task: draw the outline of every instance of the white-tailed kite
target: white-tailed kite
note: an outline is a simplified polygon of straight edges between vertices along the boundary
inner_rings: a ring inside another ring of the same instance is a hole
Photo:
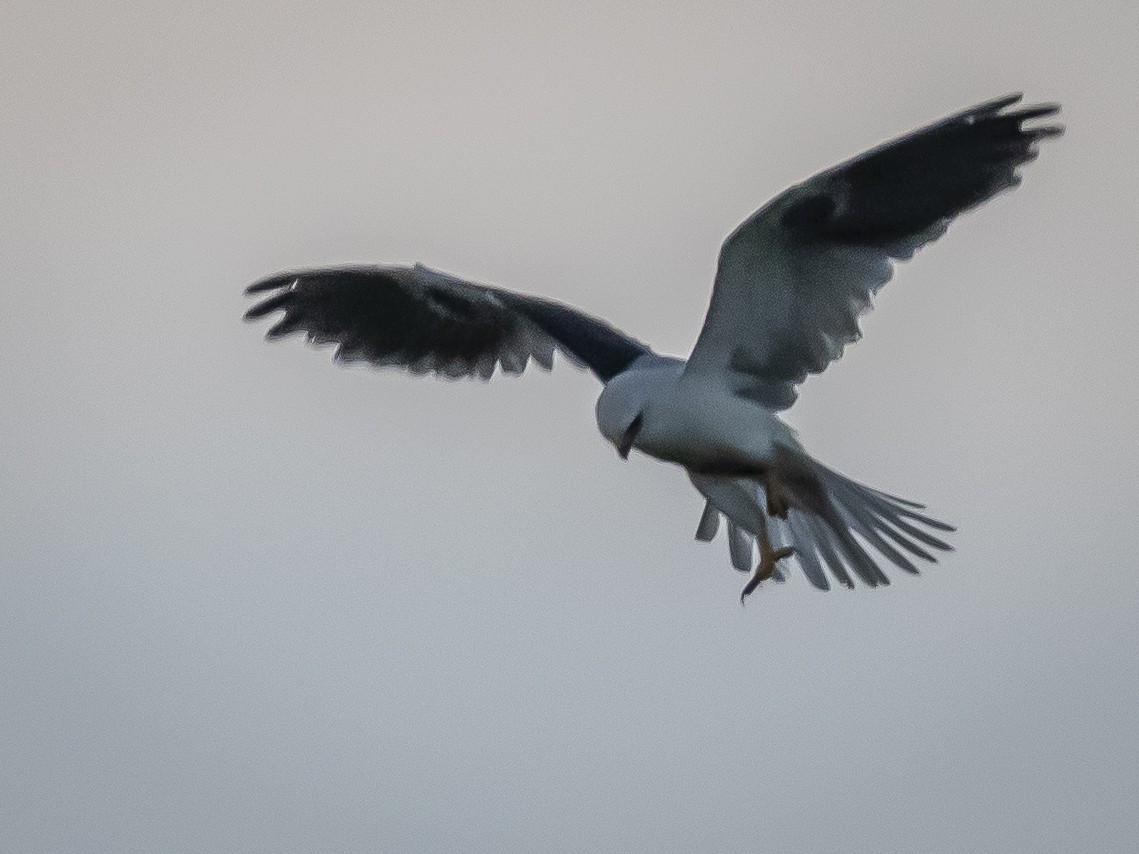
[[[810,457],[778,413],[794,403],[797,384],[839,358],[845,346],[861,337],[857,320],[892,275],[894,262],[909,259],[919,247],[943,235],[952,218],[1019,184],[1018,167],[1035,158],[1038,141],[1061,134],[1060,125],[1027,126],[1027,122],[1057,114],[1058,104],[1014,108],[1019,93],[973,107],[871,150],[788,189],[743,222],[723,243],[706,321],[688,360],[663,355],[598,319],[561,303],[465,281],[424,267],[346,267],[285,272],[251,285],[246,293],[268,295],[244,315],[253,320],[280,309],[285,314],[267,333],[268,339],[303,331],[310,342],[337,344],[334,358],[456,378],[522,373],[531,359],[549,370],[555,350],[593,372],[604,386],[595,408],[599,430],[624,459],[634,449],[682,467],[707,502],[695,536],[711,541],[725,516],[732,565],[751,574],[740,601],[767,577],[786,578],[778,562],[793,555],[814,587],[829,589],[827,574],[851,588],[854,575],[871,587],[890,583],[869,550],[907,572],[918,573],[913,558],[936,562],[931,551],[951,548],[932,532],[954,529],[919,512],[923,506],[856,483]],[[759,560],[752,568],[753,548],[758,542]]]

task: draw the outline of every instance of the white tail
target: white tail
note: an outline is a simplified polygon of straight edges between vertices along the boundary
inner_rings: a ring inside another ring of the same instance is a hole
[[[790,492],[792,503],[786,519],[770,518],[766,512],[766,498],[761,483],[752,479],[689,474],[691,481],[708,500],[697,533],[698,539],[711,540],[718,530],[720,513],[727,519],[730,555],[734,568],[749,570],[758,526],[763,525],[775,546],[793,546],[795,557],[811,584],[822,590],[830,589],[826,570],[841,584],[853,588],[852,573],[871,587],[890,583],[868,548],[898,568],[915,574],[919,571],[913,557],[933,563],[938,561],[931,550],[949,551],[953,548],[928,530],[951,532],[955,528],[918,512],[924,506],[862,485],[799,452],[794,452],[796,464],[812,476],[806,481],[799,477],[780,481]],[[775,578],[784,580],[777,569]]]

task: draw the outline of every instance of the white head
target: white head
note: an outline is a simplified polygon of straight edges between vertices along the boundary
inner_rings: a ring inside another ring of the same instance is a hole
[[[597,402],[596,415],[599,430],[603,436],[615,446],[622,457],[626,458],[634,445],[638,434],[643,427],[646,407],[649,402],[674,384],[685,364],[679,360],[654,357],[652,361],[637,364],[629,370],[613,378],[605,387]]]

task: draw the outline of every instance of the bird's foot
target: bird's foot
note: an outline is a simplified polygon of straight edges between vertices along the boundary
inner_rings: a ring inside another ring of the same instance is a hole
[[[752,577],[742,591],[740,599],[742,605],[747,597],[764,581],[772,577],[779,561],[794,554],[794,549],[790,547],[782,547],[778,549],[765,548],[761,541],[759,562]]]

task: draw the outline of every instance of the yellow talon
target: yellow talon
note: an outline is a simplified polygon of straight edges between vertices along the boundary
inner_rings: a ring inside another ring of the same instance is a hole
[[[772,577],[777,563],[781,560],[792,555],[795,550],[791,547],[783,547],[773,550],[770,543],[766,537],[761,537],[759,542],[760,550],[759,562],[753,575],[741,593],[741,605],[751,592],[764,581]]]

